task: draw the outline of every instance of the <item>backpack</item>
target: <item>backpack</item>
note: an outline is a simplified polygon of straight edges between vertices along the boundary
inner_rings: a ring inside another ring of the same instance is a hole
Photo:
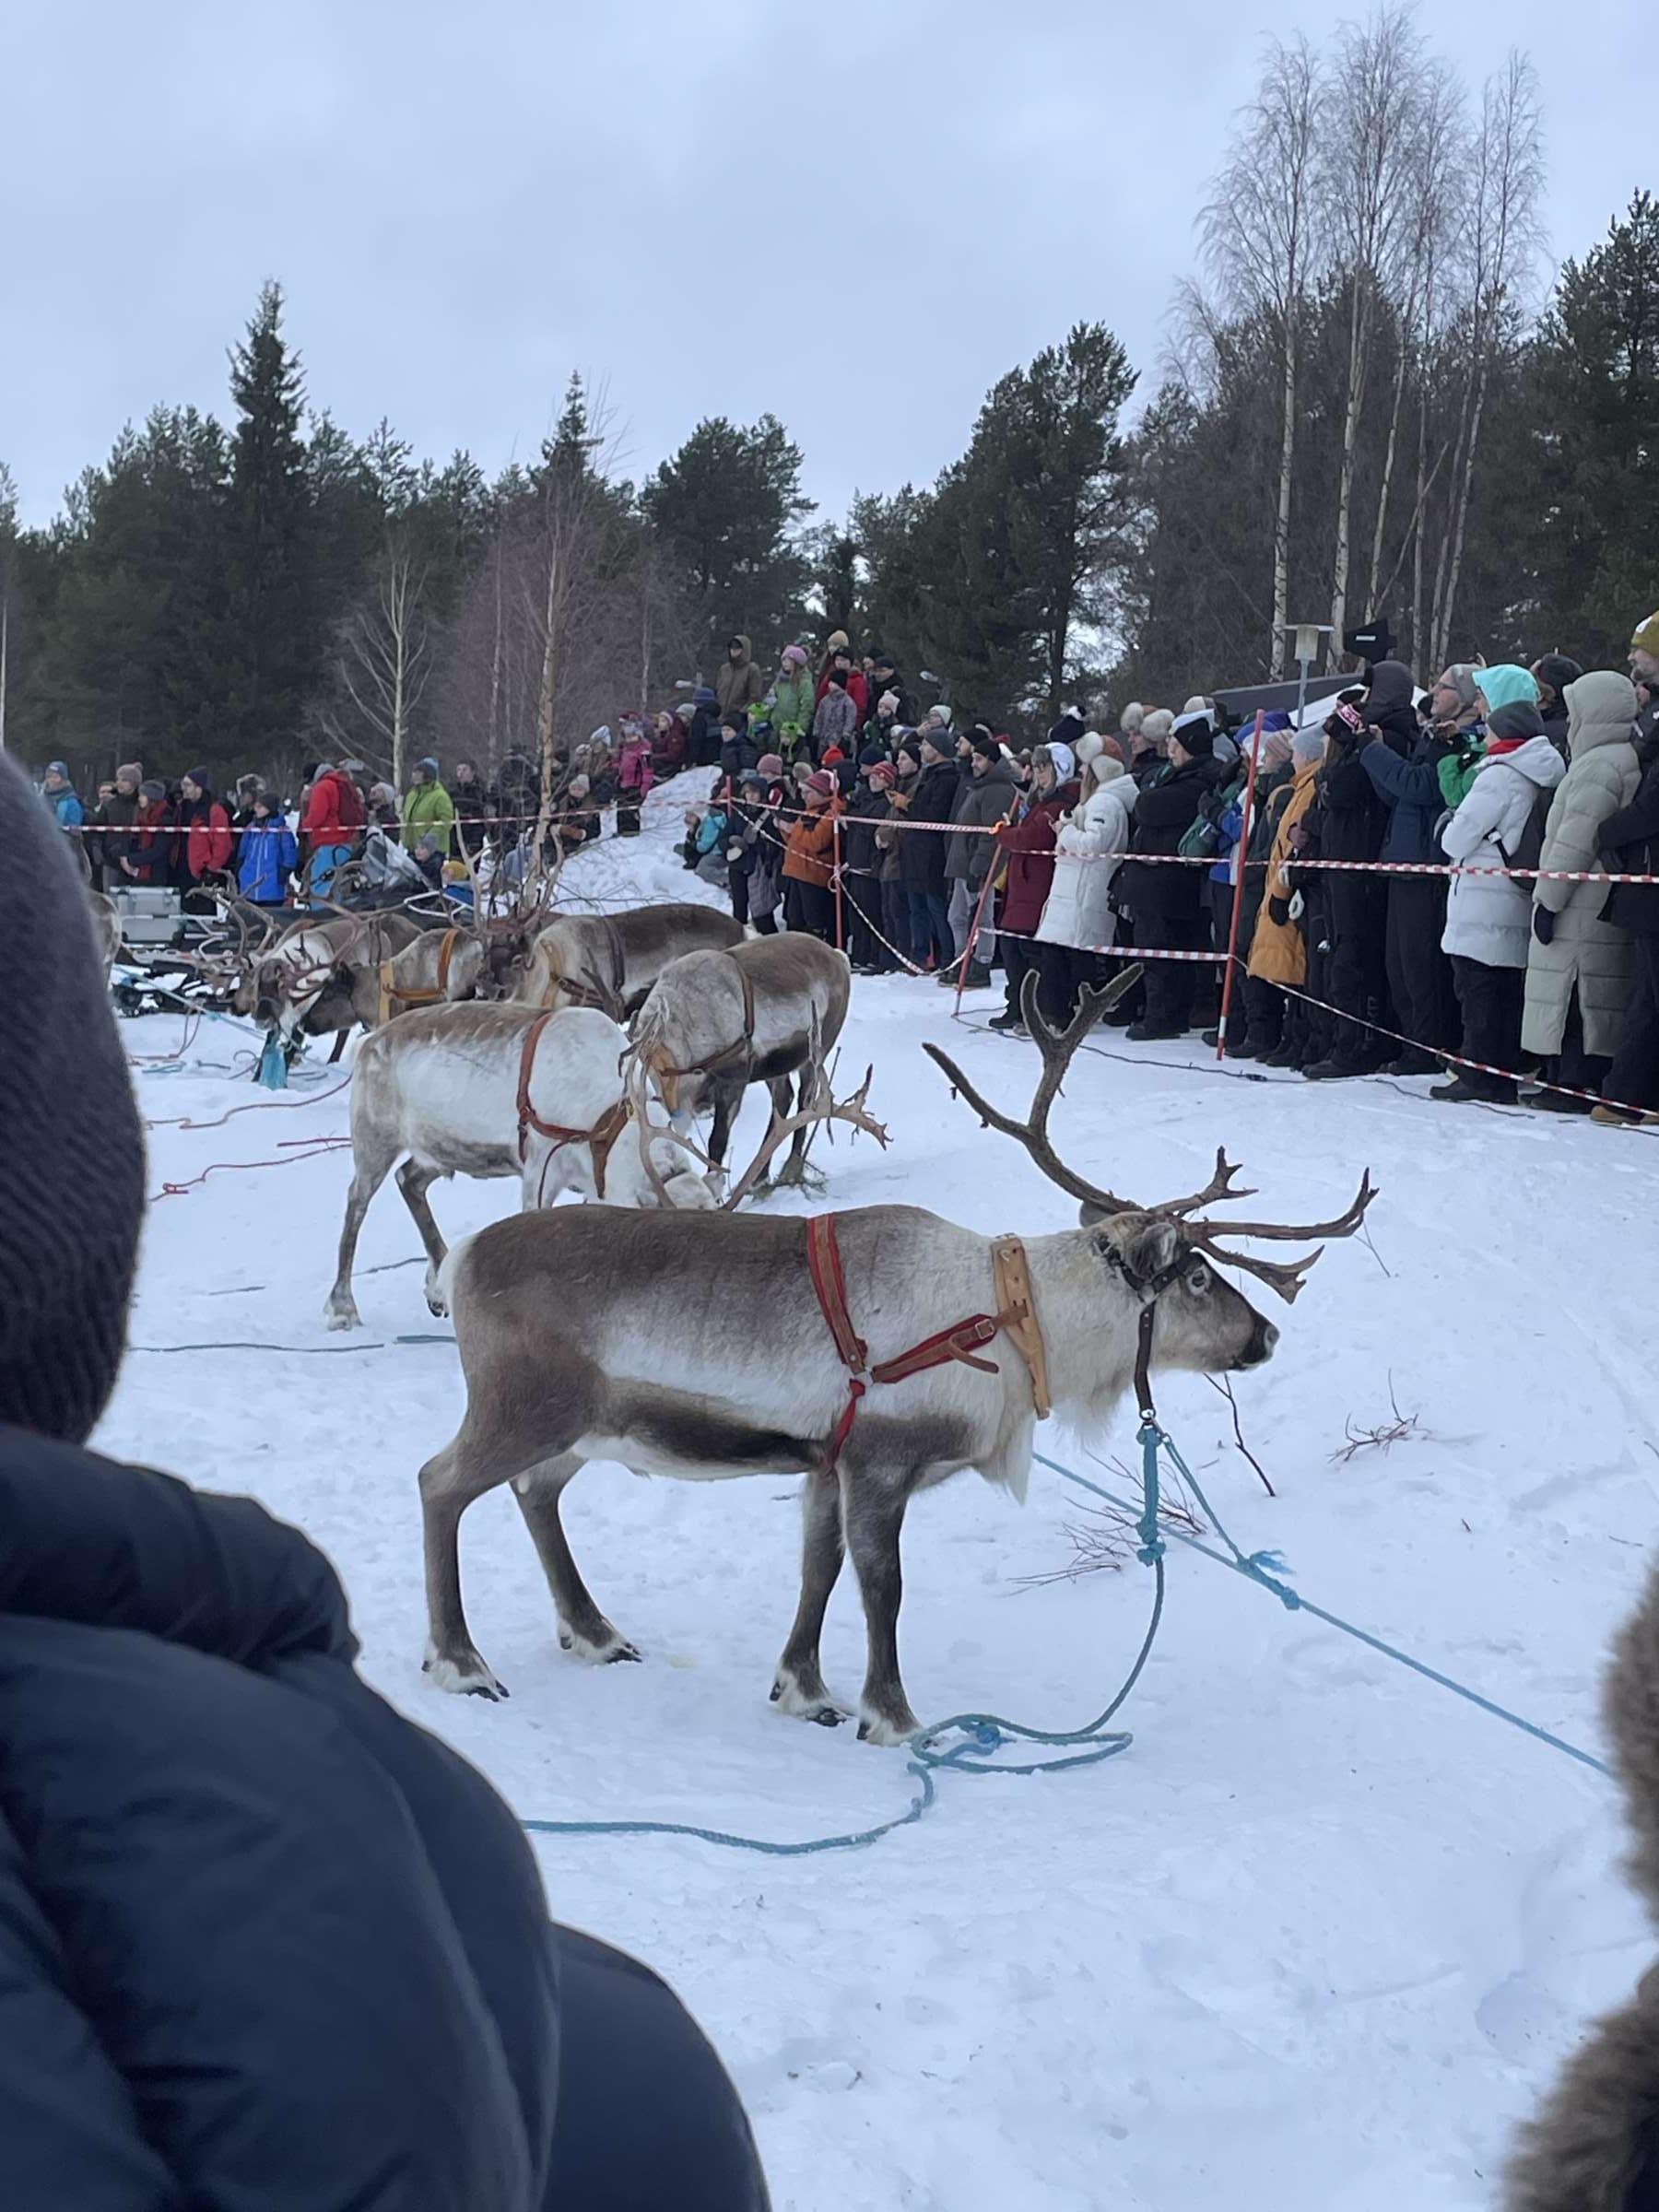
[[[1537,790],[1530,813],[1512,851],[1496,841],[1505,866],[1510,869],[1535,871],[1540,865],[1549,809],[1555,794],[1555,787]]]

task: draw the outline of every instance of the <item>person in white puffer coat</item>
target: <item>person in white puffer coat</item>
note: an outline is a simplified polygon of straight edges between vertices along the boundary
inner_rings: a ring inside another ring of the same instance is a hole
[[[1451,961],[1463,1019],[1463,1055],[1489,1068],[1514,1070],[1521,1064],[1522,1016],[1531,925],[1531,884],[1499,874],[1460,874],[1452,877],[1441,947]],[[1546,732],[1535,704],[1521,700],[1496,709],[1488,722],[1487,752],[1462,802],[1441,829],[1441,844],[1451,859],[1470,869],[1504,869],[1512,864],[1540,796],[1551,793],[1565,772],[1564,763]],[[1465,1066],[1430,1092],[1441,1100],[1513,1102],[1517,1094],[1515,1077]]]
[[[1063,969],[1068,994],[1075,1005],[1080,988],[1102,982],[1108,965],[1094,948],[1113,943],[1117,919],[1110,900],[1112,882],[1129,842],[1137,785],[1127,772],[1120,741],[1096,738],[1097,749],[1085,772],[1094,782],[1057,829],[1054,877],[1035,936],[1051,950],[1042,957],[1059,977]]]

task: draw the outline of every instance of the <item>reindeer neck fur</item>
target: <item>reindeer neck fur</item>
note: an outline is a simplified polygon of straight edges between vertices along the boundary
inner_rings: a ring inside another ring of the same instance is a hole
[[[1133,1382],[1139,1315],[1144,1302],[1123,1272],[1101,1257],[1098,1230],[1081,1229],[1024,1240],[1044,1341],[1054,1410],[1079,1423],[1103,1424]]]

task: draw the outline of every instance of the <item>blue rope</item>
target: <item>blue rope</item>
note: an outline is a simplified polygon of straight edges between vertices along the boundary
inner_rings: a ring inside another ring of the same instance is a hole
[[[1293,1591],[1281,1578],[1289,1571],[1277,1553],[1265,1551],[1246,1555],[1230,1535],[1172,1441],[1164,1434],[1161,1446],[1191,1488],[1213,1529],[1228,1549],[1223,1552],[1175,1526],[1168,1531],[1182,1543],[1239,1573],[1272,1593],[1288,1610],[1301,1610],[1592,1770],[1612,1779],[1613,1771],[1605,1761],[1365,1630],[1332,1613]],[[1128,1512],[1136,1511],[1131,1501],[1042,1454],[1033,1453],[1034,1460],[1078,1487]]]

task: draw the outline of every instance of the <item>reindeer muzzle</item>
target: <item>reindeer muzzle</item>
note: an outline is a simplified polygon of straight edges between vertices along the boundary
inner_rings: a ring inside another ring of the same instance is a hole
[[[1265,1363],[1272,1357],[1279,1337],[1279,1329],[1259,1313],[1253,1316],[1254,1324],[1248,1343],[1235,1362],[1236,1370],[1242,1371],[1253,1369]]]

